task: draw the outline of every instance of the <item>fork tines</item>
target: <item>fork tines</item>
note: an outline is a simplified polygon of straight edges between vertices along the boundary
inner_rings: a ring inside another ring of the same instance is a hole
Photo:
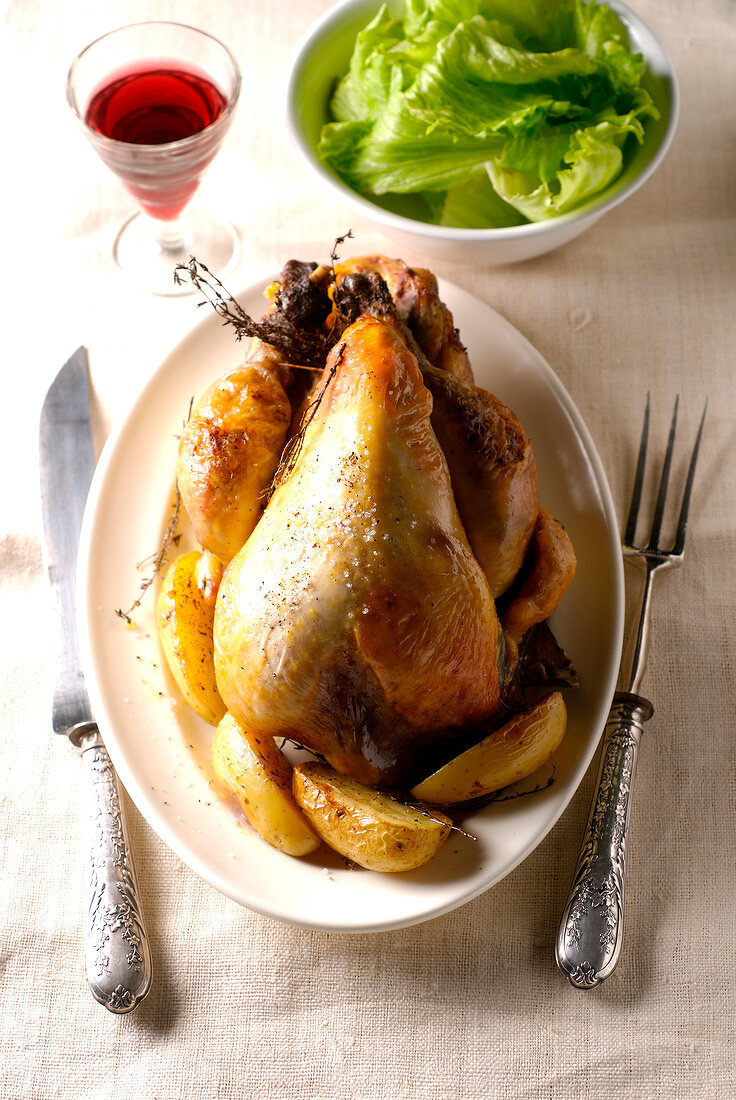
[[[662,548],[659,544],[673,454],[679,406],[679,393],[676,397],[663,464],[648,544],[644,547],[637,547],[635,541],[637,524],[644,480],[649,433],[650,411],[650,394],[647,393],[643,425],[631,502],[623,539],[624,546],[637,552],[664,555],[671,558],[683,555],[688,514],[695,471],[701,440],[707,405],[706,399],[690,461],[673,545],[670,550]]]

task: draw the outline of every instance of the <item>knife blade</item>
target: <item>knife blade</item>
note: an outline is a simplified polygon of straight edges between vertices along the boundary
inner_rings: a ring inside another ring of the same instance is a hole
[[[85,970],[93,996],[114,1014],[131,1011],[149,992],[151,981],[151,953],[140,905],[137,881],[117,778],[92,713],[79,655],[76,608],[76,567],[82,518],[95,466],[91,429],[87,350],[80,346],[64,366],[49,389],[42,408],[39,432],[40,477],[44,535],[43,556],[56,613],[56,670],[52,709],[52,729],[67,736],[81,751],[87,782],[87,825],[89,860],[88,891],[85,925]]]
[[[41,494],[44,529],[44,561],[56,607],[56,645],[57,663],[52,712],[53,732],[66,733],[78,723],[92,719],[79,657],[76,618],[75,572],[80,532],[85,504],[95,465],[89,417],[88,363],[86,349],[79,348],[60,371],[47,393],[42,409],[39,435]]]

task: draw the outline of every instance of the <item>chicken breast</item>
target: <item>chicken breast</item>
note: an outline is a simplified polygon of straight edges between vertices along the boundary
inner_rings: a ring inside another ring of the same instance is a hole
[[[290,473],[276,489],[256,529],[227,568],[219,592],[215,616],[215,660],[218,688],[229,710],[252,732],[292,738],[326,757],[336,769],[362,782],[401,787],[426,772],[429,755],[438,744],[452,744],[461,729],[487,719],[497,709],[503,673],[503,639],[488,583],[471,550],[455,506],[447,464],[430,424],[432,399],[396,322],[365,316],[349,327],[327,361],[321,401],[303,436]]]

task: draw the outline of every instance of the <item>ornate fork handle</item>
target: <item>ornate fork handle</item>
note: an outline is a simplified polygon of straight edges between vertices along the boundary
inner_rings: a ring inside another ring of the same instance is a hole
[[[654,713],[651,703],[643,697],[627,692],[616,692],[606,726],[596,789],[582,843],[572,887],[563,914],[556,945],[557,963],[573,985],[579,988],[591,988],[607,978],[615,968],[621,948],[623,935],[626,852],[631,797],[643,724]]]
[[[70,732],[71,740],[81,748],[84,767],[87,776],[88,808],[87,819],[90,857],[88,905],[85,926],[85,965],[88,982],[95,998],[113,1013],[124,1013],[133,1009],[148,993],[151,982],[151,954],[140,906],[138,888],[116,775],[96,725],[87,721]]]

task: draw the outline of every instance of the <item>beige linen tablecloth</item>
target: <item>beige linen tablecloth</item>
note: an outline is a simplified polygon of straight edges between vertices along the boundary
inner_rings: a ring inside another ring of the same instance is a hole
[[[710,403],[685,567],[659,587],[647,687],[657,711],[646,729],[633,809],[625,947],[617,973],[596,992],[576,992],[556,972],[552,946],[589,804],[594,768],[552,833],[513,874],[469,905],[424,925],[383,934],[351,936],[296,930],[238,907],[198,879],[156,836],[132,805],[129,818],[155,961],[153,992],[130,1017],[114,1017],[92,1001],[83,976],[80,933],[84,879],[79,758],[67,743],[50,735],[50,612],[41,566],[36,427],[44,392],[63,361],[83,342],[90,350],[98,445],[163,356],[199,317],[195,300],[152,299],[129,289],[109,259],[112,240],[131,203],[73,127],[62,102],[66,67],[78,48],[112,26],[142,18],[168,18],[204,26],[230,43],[242,66],[246,86],[233,129],[202,190],[202,200],[230,213],[243,237],[243,261],[228,283],[242,287],[276,269],[287,257],[325,258],[334,237],[353,225],[356,251],[395,249],[325,193],[297,156],[283,124],[283,94],[288,60],[301,34],[330,5],[323,0],[240,1],[130,0],[112,8],[85,0],[8,0],[4,25],[3,382],[2,694],[3,736],[0,961],[0,1097],[165,1100],[281,1097],[416,1098],[725,1098],[736,1095],[734,932],[734,676],[736,428],[736,8],[731,0],[638,0],[637,10],[661,37],[676,66],[682,93],[682,121],[667,161],[642,190],[571,245],[540,259],[500,268],[435,263],[434,270],[493,305],[538,347],[580,408],[601,455],[619,513],[625,509],[645,392],[650,391],[661,431],[676,391],[682,395],[683,439],[691,438],[705,397]]]

